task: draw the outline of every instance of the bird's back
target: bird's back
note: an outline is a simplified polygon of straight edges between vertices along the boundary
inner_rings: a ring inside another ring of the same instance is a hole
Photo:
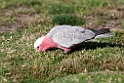
[[[56,43],[64,47],[68,48],[76,44],[78,44],[86,40],[91,39],[95,36],[95,34],[92,30],[83,28],[78,26],[63,25],[59,26],[57,26],[53,27],[47,35],[49,37],[53,39],[55,43]]]

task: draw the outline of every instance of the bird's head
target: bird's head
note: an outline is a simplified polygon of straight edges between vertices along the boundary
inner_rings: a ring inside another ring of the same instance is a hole
[[[43,36],[39,38],[34,42],[34,49],[39,52],[42,50],[40,50],[41,48],[42,43],[43,45],[43,41],[45,37],[45,36]]]
[[[52,48],[57,47],[57,44],[53,41],[54,40],[46,36],[42,36],[44,37],[39,38],[35,41],[34,46],[35,50],[39,52],[42,51],[42,52],[47,50],[48,49]]]

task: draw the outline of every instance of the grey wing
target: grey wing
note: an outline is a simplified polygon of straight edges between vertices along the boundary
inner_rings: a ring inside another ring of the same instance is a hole
[[[50,32],[46,35],[51,38],[58,32],[60,32],[64,29],[70,28],[72,26],[68,25],[59,25],[54,27],[49,31]]]
[[[76,26],[70,26],[72,27],[68,27],[59,29],[59,31],[56,31],[53,36],[52,39],[58,44],[64,47],[68,48],[76,44],[78,44],[86,40],[93,38],[95,35],[95,34],[92,30],[86,29]]]

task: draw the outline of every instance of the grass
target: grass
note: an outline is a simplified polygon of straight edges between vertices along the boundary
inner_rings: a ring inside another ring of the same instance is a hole
[[[17,1],[19,0],[14,0],[8,1],[6,0],[0,1],[0,19],[4,21],[0,21],[0,29],[5,31],[0,32],[0,64],[1,62],[0,71],[0,82],[5,83],[76,83],[74,82],[81,83],[91,83],[89,82],[98,83],[102,82],[104,83],[108,82],[117,83],[123,83],[124,81],[124,42],[124,30],[119,31],[117,30],[123,28],[123,22],[124,16],[119,17],[115,14],[121,13],[123,12],[123,0],[118,0],[117,3],[107,0],[103,1],[97,0],[67,0],[55,1],[55,2],[48,0],[23,0]],[[108,26],[107,24],[110,23],[116,31],[113,30],[114,36],[110,38],[96,39],[82,43],[80,47],[74,49],[71,53],[66,55],[62,54],[60,49],[55,49],[44,52],[36,52],[33,47],[34,42],[39,36],[46,35],[49,30],[54,26],[63,22],[63,19],[69,23],[72,21],[72,25],[79,25],[83,27],[90,28],[94,28],[99,27],[97,28]],[[8,23],[14,27],[17,27],[17,29],[9,32],[5,30],[8,28],[9,27],[2,27],[8,25]],[[118,18],[112,18],[113,13]],[[66,15],[71,16],[66,19]],[[92,22],[96,22],[96,25],[92,24]],[[58,19],[54,22],[53,18]],[[82,18],[85,19],[82,24]],[[120,23],[116,23],[118,19]],[[23,11],[18,9],[23,8]],[[115,22],[111,24],[110,21]],[[18,28],[17,25],[21,25]],[[116,10],[116,13],[115,12],[112,10]],[[78,19],[74,19],[78,17]],[[28,19],[28,21],[25,20]]]
[[[49,9],[49,13],[52,14],[60,14],[64,13],[68,14],[71,13],[69,14],[73,13],[74,13],[74,7],[70,5],[58,4],[54,5],[51,5]]]
[[[121,22],[121,28],[124,29],[124,18]]]
[[[61,14],[59,15],[54,15],[54,18],[53,16],[52,20],[54,24],[62,25],[66,24],[67,25],[83,25],[85,23],[85,19],[84,19],[80,17],[75,16],[75,15]]]
[[[75,75],[70,75],[66,77],[61,77],[56,79],[49,83],[90,83],[88,82],[96,83],[100,83],[98,82],[105,83],[111,82],[114,83],[123,83],[124,82],[123,75],[121,74],[118,75],[117,73],[119,72],[112,73],[114,72],[109,73],[111,72],[107,73],[109,72],[92,72],[90,73],[82,73]],[[106,79],[108,80],[105,80]]]

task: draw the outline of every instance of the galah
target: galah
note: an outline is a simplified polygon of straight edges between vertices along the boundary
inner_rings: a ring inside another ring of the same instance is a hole
[[[71,49],[77,45],[78,45],[87,40],[97,38],[99,38],[110,37],[114,35],[110,32],[110,29],[106,28],[104,28],[96,30],[85,28],[83,28],[79,26],[63,25],[59,25],[54,27],[48,32],[48,34],[37,39],[34,44],[34,48],[38,51],[43,51],[41,52],[48,50],[46,49],[54,48],[58,48],[63,50],[65,54],[66,53],[69,52]]]

